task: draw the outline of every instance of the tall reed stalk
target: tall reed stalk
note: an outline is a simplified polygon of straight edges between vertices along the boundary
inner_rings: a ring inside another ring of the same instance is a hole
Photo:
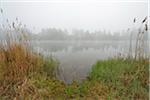
[[[141,26],[143,27],[138,28],[138,31],[135,42],[135,50],[134,59],[137,60],[147,58],[147,51],[148,47],[147,42],[148,40],[146,39],[149,39],[144,37],[148,36],[148,26],[147,25],[148,21],[146,16],[141,23]],[[129,50],[129,52],[128,57],[131,58],[133,54],[131,53],[133,53],[132,50],[133,49],[132,46],[132,40],[133,34],[131,31],[130,35]],[[136,23],[136,19],[134,19],[133,23],[135,24]]]

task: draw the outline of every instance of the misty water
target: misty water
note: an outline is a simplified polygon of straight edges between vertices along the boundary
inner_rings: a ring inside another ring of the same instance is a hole
[[[129,50],[129,42],[127,41],[34,41],[33,44],[34,48],[37,52],[42,54],[46,56],[51,56],[59,61],[59,68],[58,66],[59,71],[57,74],[57,78],[66,82],[67,83],[69,83],[73,81],[73,80],[77,80],[80,81],[86,78],[91,69],[93,64],[94,64],[99,60],[109,59],[110,58],[122,55],[122,56],[126,56]]]

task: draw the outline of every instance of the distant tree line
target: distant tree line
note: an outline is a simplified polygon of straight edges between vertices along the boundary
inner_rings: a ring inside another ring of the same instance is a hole
[[[130,29],[124,30],[120,32],[112,32],[114,33],[107,31],[99,31],[101,30],[97,31],[91,32],[87,30],[79,29],[74,29],[70,32],[67,30],[58,29],[54,28],[50,28],[46,29],[42,29],[38,34],[34,34],[30,31],[27,29],[23,29],[27,34],[28,32],[28,36],[30,36],[30,39],[35,40],[80,40],[78,41],[83,40],[83,41],[90,40],[96,41],[111,40],[130,40],[131,35],[132,33],[132,40],[136,40],[137,34],[137,29]],[[5,29],[0,28],[0,40],[4,40],[6,36],[7,35],[3,33],[7,33],[7,30],[3,30]],[[13,32],[14,34],[15,36],[15,31]]]
[[[73,29],[72,32],[69,33],[67,30],[58,29],[54,28],[49,28],[47,29],[42,29],[42,31],[38,34],[36,34],[33,38],[33,39],[38,40],[129,40],[131,31],[133,34],[133,40],[136,39],[136,30],[128,30],[120,32],[116,32],[112,33],[108,31],[107,33],[104,29],[104,31],[97,31],[91,32],[87,30],[77,29]]]
[[[43,29],[37,34],[33,34],[32,31],[31,31],[26,28],[21,29],[26,33],[28,33],[28,36],[30,36],[30,39],[33,40],[80,40],[78,41],[84,40],[82,41],[91,40],[96,41],[111,40],[109,41],[114,40],[130,40],[131,38],[131,33],[132,35],[132,40],[136,40],[137,35],[139,30],[137,28],[129,29],[118,32],[113,32],[113,33],[109,31],[100,31],[102,30],[91,32],[87,30],[79,29],[73,29],[70,33],[69,31],[65,29],[63,30],[64,29],[51,28]],[[0,28],[0,40],[4,40],[7,34],[4,33],[7,33],[8,29]],[[12,32],[14,36],[12,37],[16,37],[15,35],[16,31],[12,30],[8,30]],[[146,37],[148,37],[147,35]]]

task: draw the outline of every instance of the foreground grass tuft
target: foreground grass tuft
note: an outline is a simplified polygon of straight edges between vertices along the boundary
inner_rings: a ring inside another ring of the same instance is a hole
[[[131,99],[138,100],[148,100],[149,88],[149,64],[148,59],[146,59],[139,61],[135,61],[131,59],[130,60],[116,59],[109,59],[111,60],[99,61],[94,65],[90,74],[90,80],[95,80],[104,84],[109,87],[109,92],[107,95],[108,97],[112,99],[131,100]]]
[[[41,75],[45,75],[45,77],[49,77],[51,78],[55,76],[54,69],[56,68],[57,64],[52,58],[46,59],[40,55],[39,55],[36,53],[34,53],[27,49],[28,48],[20,44],[15,43],[7,47],[5,47],[1,46],[0,53],[0,97],[3,97],[3,99],[12,99],[16,97],[16,98],[20,99],[25,97],[29,95],[29,98],[32,93],[29,92],[33,92],[36,93],[36,89],[34,85],[35,84],[31,84],[30,79],[34,77],[39,74]],[[30,89],[31,87],[31,91]]]

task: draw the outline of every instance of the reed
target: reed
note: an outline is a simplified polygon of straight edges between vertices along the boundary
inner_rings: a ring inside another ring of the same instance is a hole
[[[129,54],[128,54],[130,59],[132,56],[135,60],[144,59],[144,58],[148,58],[148,53],[147,55],[148,47],[148,43],[147,45],[148,39],[148,27],[147,23],[148,25],[148,20],[146,16],[141,23],[141,26],[143,27],[138,28],[138,31],[135,42],[135,53],[133,57],[132,51],[133,47],[132,49],[132,43],[133,45],[132,40],[133,36],[132,38],[133,33],[131,33],[130,38],[129,50]],[[136,21],[136,20],[135,17],[133,22],[135,25]],[[136,34],[135,32],[134,34]]]
[[[0,98],[8,100],[17,99],[25,99],[26,96],[28,99],[33,96],[37,94],[37,91],[35,87],[32,83],[29,82],[29,80],[37,75],[43,75],[46,77],[52,78],[55,77],[55,71],[57,64],[57,62],[50,57],[49,58],[45,58],[41,55],[37,53],[34,52],[30,46],[30,39],[29,34],[25,31],[25,27],[20,23],[17,17],[16,19],[11,25],[8,19],[6,20],[7,24],[7,26],[6,24],[4,29],[3,27],[5,38],[4,43],[0,43]],[[4,13],[2,9],[1,8],[1,13]]]

